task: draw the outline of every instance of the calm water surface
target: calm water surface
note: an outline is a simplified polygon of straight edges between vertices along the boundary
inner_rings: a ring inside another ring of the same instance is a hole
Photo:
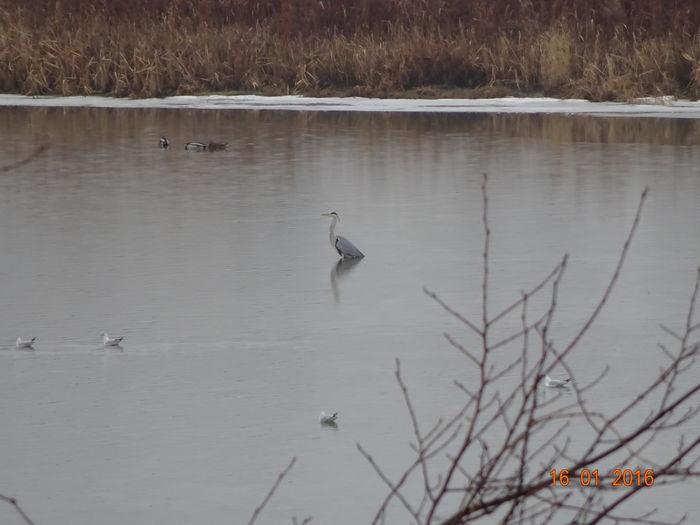
[[[474,381],[474,368],[441,337],[447,331],[469,346],[477,342],[422,292],[425,285],[477,322],[480,315],[482,229],[481,176],[488,172],[492,237],[491,308],[504,307],[549,271],[566,252],[571,256],[552,336],[557,342],[569,339],[596,303],[612,271],[645,185],[651,192],[622,277],[602,316],[569,361],[583,382],[610,365],[611,373],[590,396],[597,411],[618,409],[663,363],[656,342],[670,343],[657,326],[662,322],[681,329],[700,253],[700,123],[690,120],[498,115],[365,114],[289,112],[0,108],[0,165],[22,159],[39,142],[51,145],[42,157],[0,176],[0,493],[16,496],[37,524],[217,524],[245,522],[292,456],[299,460],[263,514],[261,523],[289,523],[292,517],[314,516],[314,523],[356,524],[370,522],[387,490],[355,447],[359,441],[394,479],[411,460],[412,430],[393,373],[397,357],[425,427],[461,404],[451,380]],[[658,507],[668,520],[699,509],[696,483],[649,491],[641,503]],[[320,214],[333,208],[341,214],[339,230],[368,255],[358,264],[339,264],[328,240],[328,220]],[[229,140],[228,152],[186,153],[188,140]],[[100,348],[100,332],[126,336],[123,350]],[[340,412],[338,429],[321,428],[316,420],[321,410]],[[16,351],[12,345],[17,335],[39,337],[35,351]],[[10,506],[0,506],[1,523],[20,523]],[[172,141],[169,151],[157,148],[161,133]],[[684,430],[691,436],[700,432],[697,421]]]

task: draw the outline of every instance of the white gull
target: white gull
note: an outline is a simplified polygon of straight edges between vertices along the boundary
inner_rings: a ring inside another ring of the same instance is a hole
[[[546,375],[545,380],[545,386],[551,388],[563,388],[568,386],[568,383],[572,380],[569,378],[562,380],[557,379],[553,379],[548,375]]]
[[[336,424],[336,420],[338,415],[338,412],[336,412],[331,415],[326,414],[323,410],[319,417],[319,422],[323,425],[332,425]]]
[[[22,340],[19,336],[16,341],[16,348],[20,349],[25,348],[33,348],[33,344],[37,338],[35,337],[34,337],[30,340]]]
[[[120,346],[120,344],[124,337],[110,338],[106,332],[105,332],[101,334],[103,338],[103,345],[106,346]]]

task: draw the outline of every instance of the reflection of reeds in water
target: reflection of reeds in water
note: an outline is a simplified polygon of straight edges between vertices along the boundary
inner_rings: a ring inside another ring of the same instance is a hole
[[[369,154],[399,136],[402,142],[410,143],[415,151],[434,152],[445,148],[445,136],[467,141],[482,136],[543,139],[555,143],[585,142],[592,143],[629,143],[683,145],[693,146],[700,143],[700,122],[694,119],[639,118],[511,114],[442,114],[418,113],[409,115],[392,113],[244,111],[139,109],[121,110],[105,108],[38,108],[0,108],[1,118],[12,134],[2,137],[7,147],[3,149],[5,163],[17,162],[31,154],[37,144],[51,142],[55,148],[93,149],[124,140],[137,141],[147,148],[157,148],[160,135],[167,135],[175,149],[182,149],[186,141],[198,139],[229,142],[228,150],[241,162],[252,162],[270,155],[269,144],[276,141],[279,145],[274,153],[284,158],[294,159],[309,135],[324,137],[324,141],[351,141]],[[42,156],[50,156],[55,153],[50,150]],[[439,133],[426,133],[428,129]]]
[[[273,153],[288,168],[281,171],[291,181],[295,176],[295,161],[308,145],[308,136],[322,137],[329,150],[341,143],[370,158],[392,141],[399,140],[418,156],[432,157],[449,148],[485,137],[545,140],[554,144],[581,142],[594,144],[615,143],[659,144],[694,146],[700,142],[700,122],[694,119],[639,118],[511,114],[404,114],[382,113],[245,111],[137,109],[121,110],[102,108],[6,108],[0,108],[0,118],[11,132],[2,137],[4,146],[0,148],[4,165],[22,165],[27,158],[35,159],[37,169],[52,173],[50,163],[54,157],[64,157],[67,151],[101,151],[110,144],[131,144],[131,148],[158,149],[158,138],[164,134],[170,139],[173,152],[184,148],[185,142],[197,138],[229,141],[228,152],[237,163],[253,165],[270,157],[270,142],[279,144]],[[34,152],[38,145],[49,143],[50,148],[37,157]],[[171,161],[178,156],[174,154],[163,157]],[[365,162],[357,156],[355,162]]]
[[[696,98],[700,92],[700,40],[695,38],[700,22],[700,8],[694,0],[677,0],[671,9],[662,2],[639,0],[629,4],[610,0],[594,0],[533,3],[525,0],[453,0],[414,2],[398,0],[311,2],[307,0],[276,1],[202,0],[194,4],[188,0],[99,0],[88,5],[81,0],[38,0],[30,5],[0,7],[0,90],[33,94],[105,94],[141,97],[207,91],[253,91],[273,93],[343,94],[391,96],[403,92],[418,96],[452,95],[487,96],[514,93],[541,93],[564,96],[581,96],[596,100],[667,94]]]

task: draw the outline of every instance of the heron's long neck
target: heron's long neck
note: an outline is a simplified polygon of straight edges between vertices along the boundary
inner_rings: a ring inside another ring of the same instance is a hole
[[[329,236],[330,242],[332,247],[335,247],[335,240],[336,238],[335,233],[335,229],[337,222],[337,218],[333,215],[332,219]]]

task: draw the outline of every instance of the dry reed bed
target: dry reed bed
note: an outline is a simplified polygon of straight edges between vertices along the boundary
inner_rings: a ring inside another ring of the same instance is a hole
[[[487,0],[451,1],[370,0],[315,2],[300,0],[257,2],[249,0],[200,0],[196,12],[190,2],[129,0],[89,3],[79,0],[37,0],[32,10],[0,3],[0,89],[4,92],[71,95],[104,94],[118,96],[147,97],[206,92],[250,92],[394,96],[408,91],[415,96],[436,96],[455,89],[460,96],[483,96],[513,94],[542,94],[598,100],[623,100],[641,96],[671,95],[696,99],[700,94],[700,40],[697,35],[700,10],[692,1],[678,0],[660,12],[655,3],[639,0],[626,12],[615,1],[559,1],[557,9],[537,7],[523,0],[503,0],[497,12]]]

